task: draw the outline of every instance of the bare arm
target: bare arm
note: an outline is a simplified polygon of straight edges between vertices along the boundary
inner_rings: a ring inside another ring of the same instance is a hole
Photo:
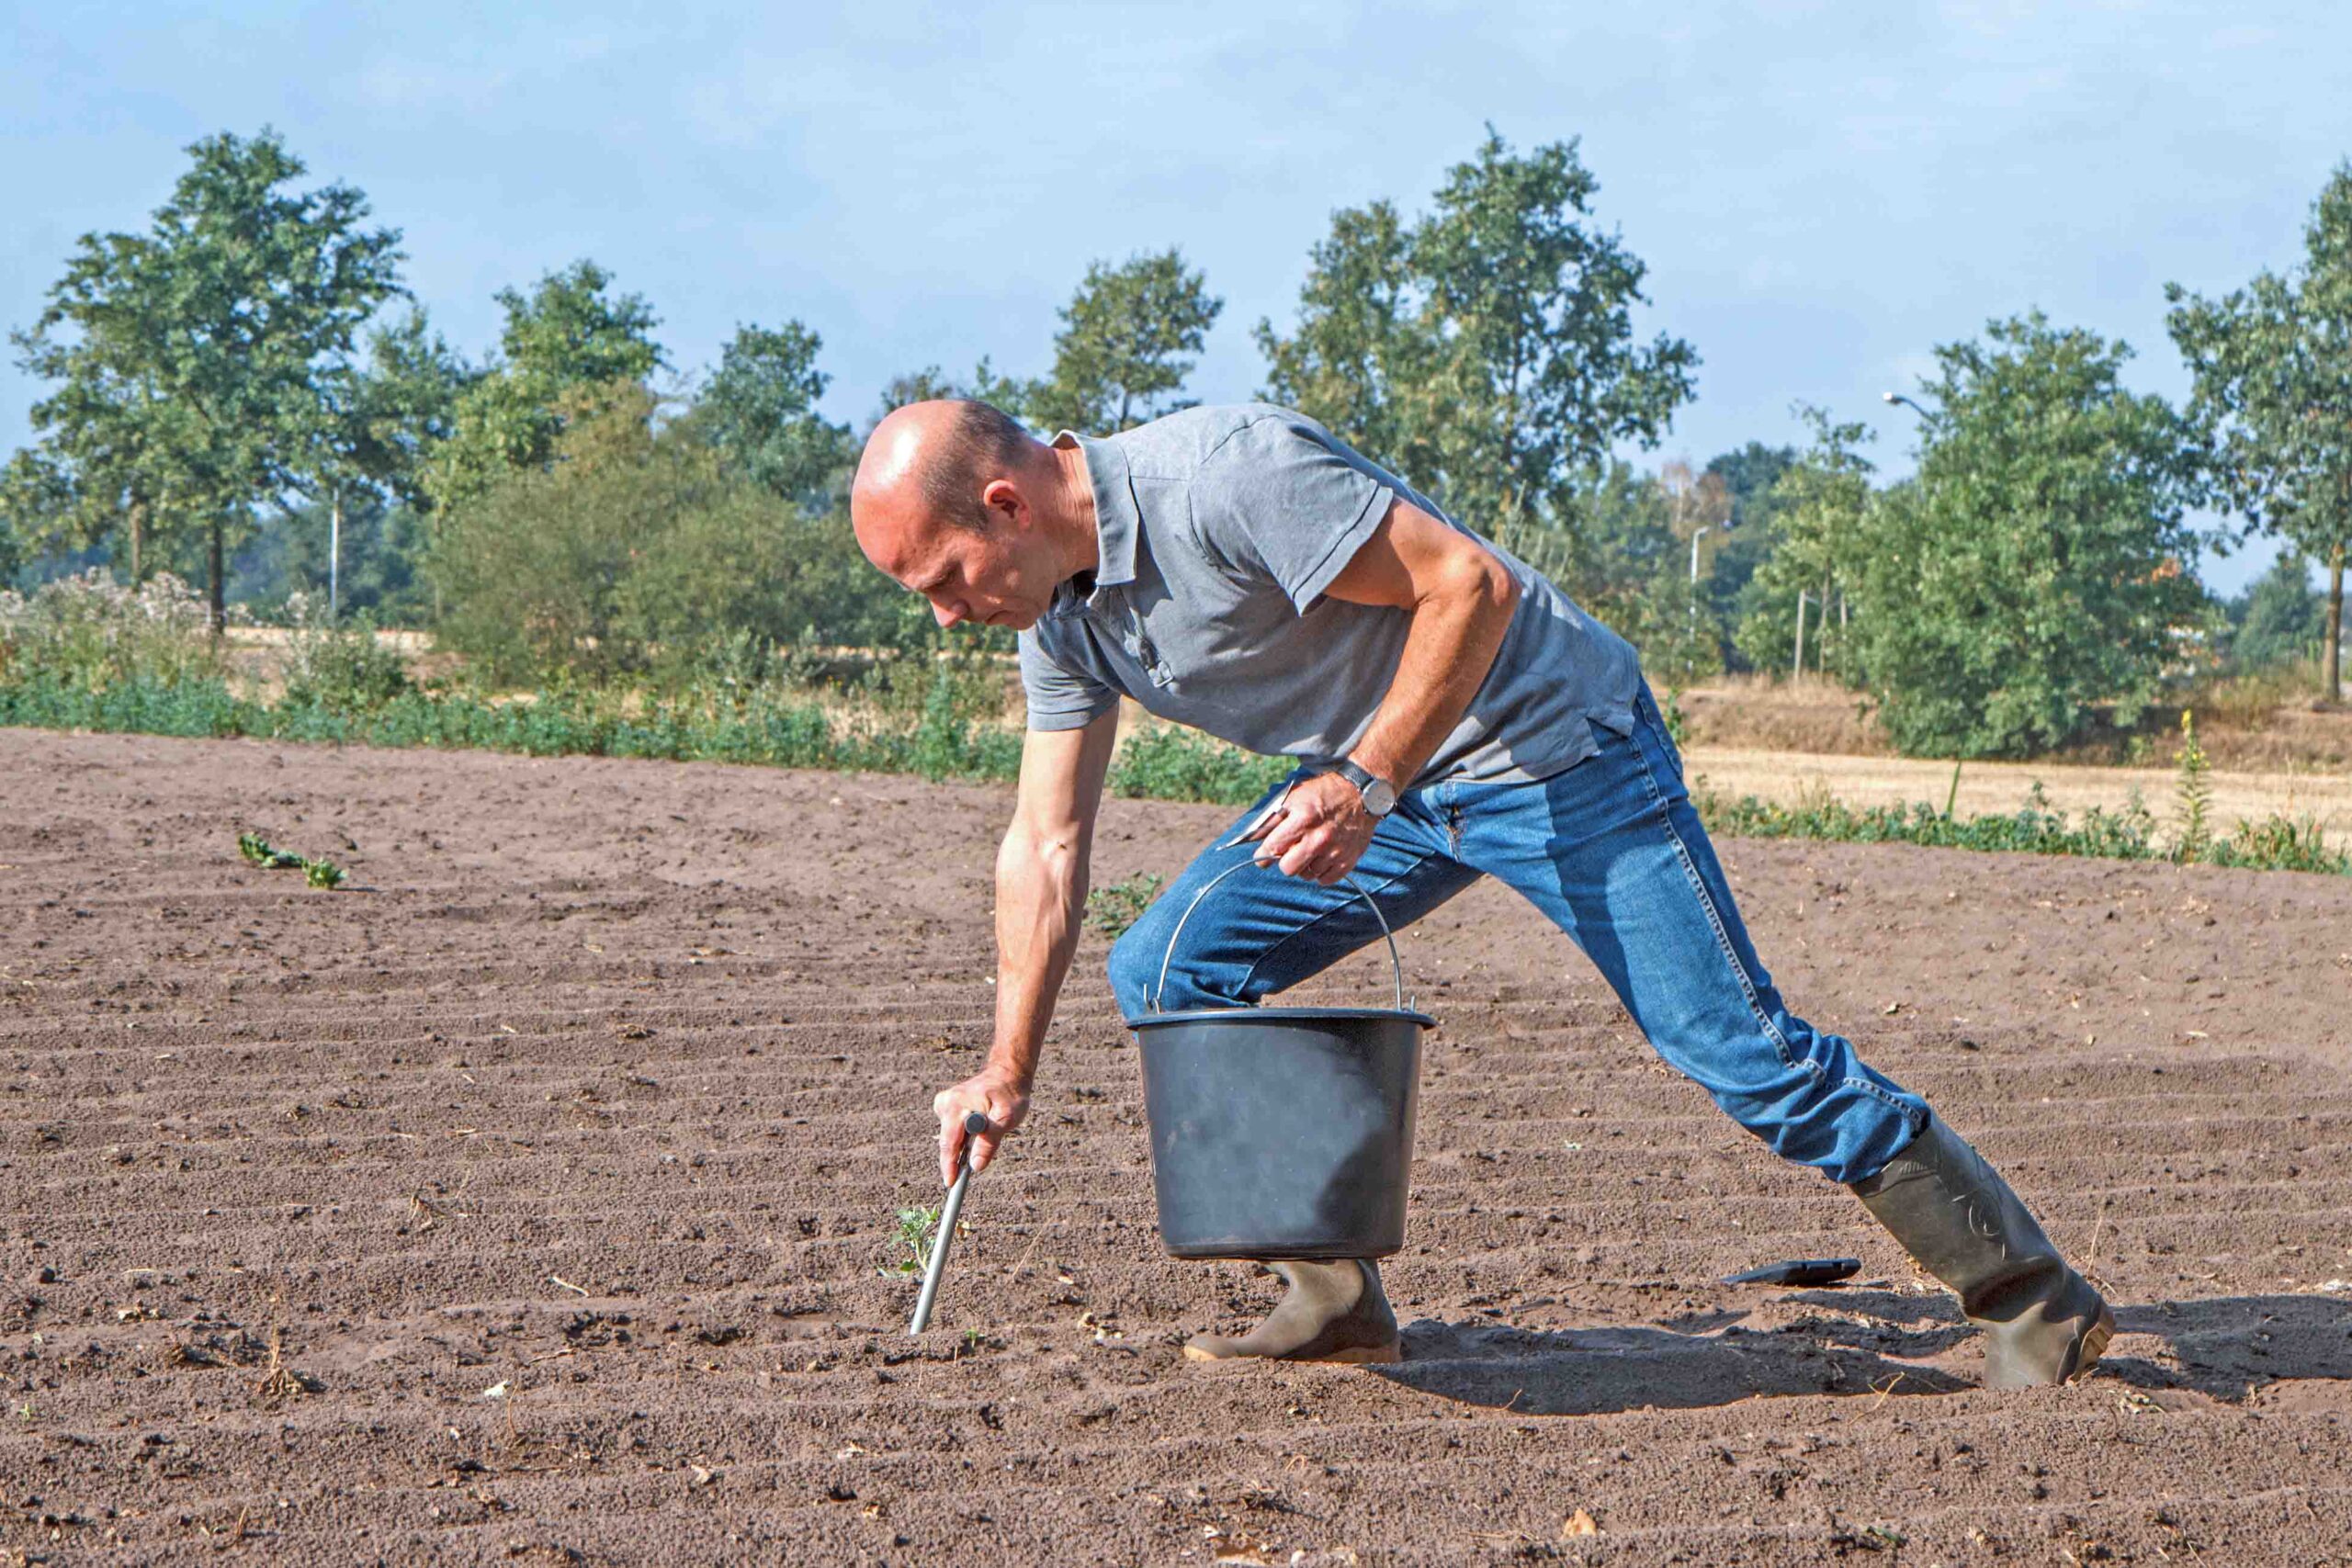
[[[1001,846],[996,867],[996,931],[999,957],[994,1038],[986,1065],[978,1075],[936,1095],[943,1185],[952,1181],[966,1136],[961,1124],[967,1111],[978,1109],[991,1122],[988,1131],[973,1135],[973,1169],[986,1168],[1003,1137],[1023,1120],[1045,1036],[1077,944],[1088,884],[1091,838],[1115,738],[1116,710],[1078,730],[1031,731],[1025,740],[1013,818]]]
[[[1464,716],[1492,665],[1518,603],[1518,587],[1500,560],[1476,540],[1400,499],[1326,591],[1328,595],[1352,603],[1406,609],[1412,616],[1396,671],[1372,724],[1351,755],[1353,761],[1402,791]],[[1305,781],[1289,794],[1283,817],[1271,824],[1260,858],[1277,860],[1284,872],[1329,885],[1347,874],[1368,843],[1374,825],[1353,785],[1334,773]]]

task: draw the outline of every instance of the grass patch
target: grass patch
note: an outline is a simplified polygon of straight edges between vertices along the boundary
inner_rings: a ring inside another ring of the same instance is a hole
[[[1085,903],[1085,924],[1108,939],[1116,940],[1136,921],[1158,897],[1166,881],[1160,874],[1145,873],[1088,892]]]
[[[1293,759],[1259,756],[1198,732],[1171,727],[1139,730],[1128,736],[1113,763],[1108,783],[1114,794],[1123,796],[1198,802],[1239,806],[1252,802],[1287,776],[1297,766]]]

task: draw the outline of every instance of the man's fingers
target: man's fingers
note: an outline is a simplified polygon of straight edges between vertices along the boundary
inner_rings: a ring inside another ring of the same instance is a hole
[[[944,1122],[940,1138],[940,1169],[943,1187],[952,1185],[958,1156],[965,1136],[960,1122],[960,1117],[956,1117],[953,1122]]]
[[[972,1139],[971,1168],[976,1174],[985,1169],[994,1157],[999,1144],[1003,1134],[992,1127],[989,1131],[975,1134]]]

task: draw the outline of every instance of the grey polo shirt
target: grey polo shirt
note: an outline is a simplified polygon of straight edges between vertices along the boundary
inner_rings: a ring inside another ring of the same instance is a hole
[[[1061,433],[1056,444],[1077,443],[1089,467],[1099,539],[1099,568],[1060,585],[1046,614],[1018,639],[1031,729],[1080,728],[1130,694],[1151,713],[1259,752],[1325,766],[1351,752],[1369,727],[1398,667],[1410,614],[1325,597],[1325,592],[1400,496],[1459,529],[1436,505],[1303,414],[1269,404],[1192,408],[1104,440]],[[1493,666],[1464,716],[1416,780],[1526,781],[1558,773],[1596,750],[1595,723],[1627,734],[1640,678],[1635,651],[1517,558],[1482,539],[1515,578],[1521,597]]]

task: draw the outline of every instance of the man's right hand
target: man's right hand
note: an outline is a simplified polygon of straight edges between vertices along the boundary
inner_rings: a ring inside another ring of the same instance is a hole
[[[971,1168],[977,1174],[991,1162],[1003,1137],[1017,1128],[1028,1112],[1029,1087],[1011,1075],[992,1067],[940,1092],[934,1097],[933,1111],[939,1121],[940,1171],[943,1186],[953,1185],[967,1137],[962,1122],[968,1111],[979,1111],[990,1123],[986,1131],[971,1135]]]

